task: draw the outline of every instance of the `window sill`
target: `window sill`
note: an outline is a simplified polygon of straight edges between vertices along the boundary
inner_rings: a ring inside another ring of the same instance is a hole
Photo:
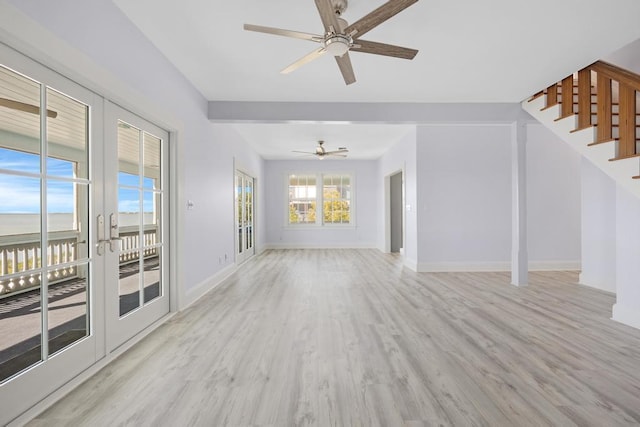
[[[283,226],[283,229],[288,230],[311,230],[334,229],[338,229],[342,230],[349,229],[355,229],[357,228],[355,224],[324,224],[322,225],[312,224],[288,225]]]

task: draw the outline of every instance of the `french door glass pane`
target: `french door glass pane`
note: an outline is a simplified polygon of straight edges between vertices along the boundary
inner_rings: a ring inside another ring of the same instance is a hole
[[[120,188],[118,192],[119,201],[118,202],[119,209],[118,222],[120,228],[119,257],[119,263],[120,267],[119,276],[120,315],[124,315],[140,306],[140,249],[141,245],[140,238],[141,225],[140,210],[140,191],[136,189]]]
[[[47,175],[60,177],[88,179],[88,116],[89,112],[87,106],[63,94],[48,88],[47,93],[47,109],[50,113],[47,117]]]
[[[119,120],[118,131],[119,190],[118,194],[120,238],[120,273],[119,288],[121,316],[162,295],[161,288],[161,253],[162,237],[160,232],[162,223],[161,213],[162,209],[162,139],[143,131]]]
[[[0,383],[32,365],[42,360],[41,341],[42,336],[41,289],[41,183],[40,92],[41,85],[0,65],[0,159],[0,203]]]
[[[160,190],[161,188],[161,139],[145,132],[143,135],[144,141],[143,160],[144,158],[143,185],[146,189],[153,189]]]
[[[158,245],[161,241],[160,224],[161,214],[162,196],[159,192],[145,191],[143,196],[144,218],[143,264],[144,268],[143,280],[144,292],[144,304],[160,296],[161,296],[161,281],[160,248]]]
[[[236,214],[237,218],[236,218],[238,233],[238,252],[241,253],[244,251],[244,242],[243,211],[242,189],[243,187],[243,179],[241,175],[237,173],[236,178]]]
[[[160,268],[161,250],[158,246],[152,248],[144,249],[145,257],[143,262],[144,268],[143,278],[144,282],[144,303],[147,303],[160,296],[161,296],[161,272]]]
[[[0,382],[41,360],[41,269],[41,252],[40,179],[24,177],[0,173]],[[0,169],[6,164],[4,160],[0,160]],[[20,157],[18,152],[15,157]]]
[[[245,177],[244,195],[245,203],[244,215],[244,219],[246,226],[246,249],[251,249],[253,246],[253,222],[252,218],[253,200],[253,181],[250,177]]]
[[[88,296],[89,267],[87,263],[78,265],[68,268],[74,277],[49,286],[48,293],[49,354],[53,354],[89,335]],[[49,270],[49,274],[53,279],[60,270]]]

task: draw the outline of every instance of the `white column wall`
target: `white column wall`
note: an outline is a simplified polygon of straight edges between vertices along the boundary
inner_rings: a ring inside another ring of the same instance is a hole
[[[584,285],[610,292],[616,292],[616,185],[614,180],[585,158],[582,158],[581,166],[582,184],[582,198],[581,202],[582,222],[582,250],[582,271],[580,275],[580,283]]]
[[[527,141],[526,145],[527,157],[527,209],[529,269],[534,270],[579,270],[581,262],[581,155],[541,124],[528,124],[527,129]]]
[[[616,192],[617,201],[616,207],[616,303],[613,308],[613,319],[640,329],[640,198],[633,195],[618,185]]]

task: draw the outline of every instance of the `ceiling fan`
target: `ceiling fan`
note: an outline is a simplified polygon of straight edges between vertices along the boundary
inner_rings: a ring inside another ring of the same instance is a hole
[[[305,154],[314,155],[321,160],[327,156],[342,157],[347,157],[346,153],[350,151],[345,147],[340,147],[338,150],[328,151],[323,147],[324,141],[320,140],[314,152],[300,151],[295,150],[291,152]]]
[[[260,32],[312,41],[321,44],[322,46],[298,60],[281,71],[282,74],[287,74],[308,63],[328,53],[334,56],[347,86],[356,80],[349,55],[349,51],[361,52],[407,59],[413,59],[419,50],[364,40],[359,38],[377,26],[389,19],[419,0],[390,0],[354,23],[350,25],[343,19],[339,18],[347,7],[348,0],[314,0],[324,26],[324,35],[320,35],[269,27],[247,24],[243,25],[245,30]]]

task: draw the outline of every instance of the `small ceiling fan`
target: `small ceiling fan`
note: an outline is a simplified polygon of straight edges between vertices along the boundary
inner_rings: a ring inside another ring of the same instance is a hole
[[[314,155],[321,160],[327,156],[342,157],[347,157],[346,153],[350,151],[345,147],[340,147],[338,150],[328,151],[323,147],[324,141],[320,140],[314,152],[302,151],[293,150],[292,152],[305,154]]]
[[[334,56],[347,86],[356,81],[348,51],[360,52],[407,59],[413,59],[419,50],[359,39],[366,33],[418,1],[419,0],[390,0],[354,23],[350,25],[343,19],[339,18],[347,7],[347,0],[314,0],[324,26],[324,35],[320,35],[269,27],[247,24],[243,25],[245,30],[260,32],[312,41],[321,44],[322,46],[298,60],[281,71],[282,74],[287,74],[308,63],[328,53]]]

